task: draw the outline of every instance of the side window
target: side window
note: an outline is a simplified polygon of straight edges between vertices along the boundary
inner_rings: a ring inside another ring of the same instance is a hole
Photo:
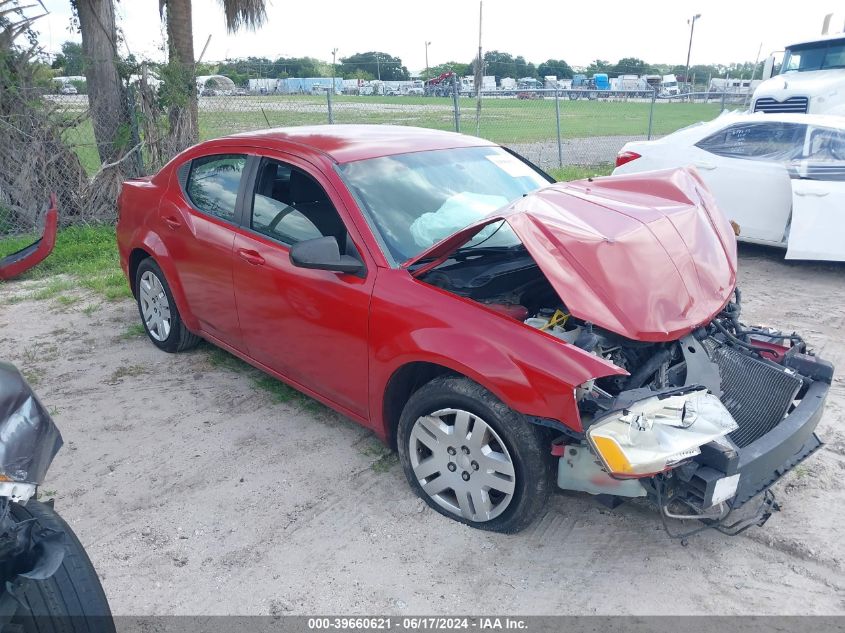
[[[326,236],[336,236],[342,251],[345,244],[346,230],[342,220],[323,189],[315,180],[297,168],[275,160],[263,159],[258,171],[252,199],[251,229],[289,245],[306,240]]]
[[[214,155],[193,159],[185,188],[190,201],[201,211],[219,218],[230,221],[234,221],[236,201],[242,175],[246,162],[246,155]]]
[[[818,180],[845,182],[845,130],[834,128],[816,127],[811,129],[807,151],[806,159],[800,167],[802,177]]]
[[[700,141],[696,145],[701,149],[720,156],[779,162],[787,162],[801,158],[806,131],[806,124],[775,122],[762,122],[732,125]]]

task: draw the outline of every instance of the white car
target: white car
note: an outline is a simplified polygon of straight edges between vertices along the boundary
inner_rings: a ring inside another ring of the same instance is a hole
[[[738,240],[786,248],[786,259],[845,261],[845,117],[799,114],[727,113],[711,121],[690,126],[657,140],[626,143],[617,156],[614,175],[693,165],[714,195],[723,213],[741,227]]]

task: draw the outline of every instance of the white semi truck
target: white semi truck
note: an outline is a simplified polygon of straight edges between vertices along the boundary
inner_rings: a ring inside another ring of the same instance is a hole
[[[831,15],[825,18],[822,35],[817,38],[790,45],[786,48],[779,73],[774,76],[775,55],[770,56],[764,64],[763,81],[754,92],[752,100],[752,110],[756,112],[801,113],[845,115],[845,33],[828,34]]]

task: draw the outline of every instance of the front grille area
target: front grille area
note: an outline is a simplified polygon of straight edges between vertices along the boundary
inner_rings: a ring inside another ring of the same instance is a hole
[[[722,402],[740,426],[729,437],[741,448],[747,446],[770,431],[782,421],[802,384],[800,378],[757,358],[723,345],[707,345],[712,359],[718,366],[721,380]]]
[[[754,112],[775,113],[806,113],[808,109],[808,97],[791,97],[783,101],[778,101],[771,97],[761,97],[755,101],[754,108]]]

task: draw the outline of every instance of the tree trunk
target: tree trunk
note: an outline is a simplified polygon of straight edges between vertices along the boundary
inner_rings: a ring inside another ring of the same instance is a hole
[[[120,159],[129,148],[131,140],[131,129],[125,91],[117,70],[116,32],[113,0],[77,0],[77,6],[82,40],[89,105],[99,156],[101,163],[113,163]],[[128,170],[132,166],[128,164],[123,168]]]
[[[169,52],[170,76],[178,89],[171,93],[172,97],[169,112],[170,133],[173,152],[178,152],[198,142],[198,109],[195,64],[193,42],[191,0],[166,0],[166,18]]]

